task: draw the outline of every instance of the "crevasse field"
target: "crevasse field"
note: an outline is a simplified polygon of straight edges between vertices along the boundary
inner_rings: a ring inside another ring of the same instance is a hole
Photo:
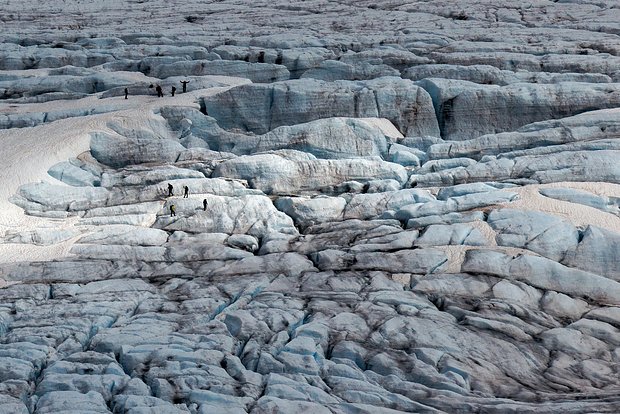
[[[611,0],[325,1],[4,0],[0,6],[0,414],[96,413],[173,414],[619,413],[620,405],[620,3]]]

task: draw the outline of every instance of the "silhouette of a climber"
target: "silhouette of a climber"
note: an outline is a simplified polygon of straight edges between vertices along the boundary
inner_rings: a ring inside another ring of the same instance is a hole
[[[180,82],[182,85],[182,91],[184,94],[187,90],[187,84],[191,81],[180,81]]]

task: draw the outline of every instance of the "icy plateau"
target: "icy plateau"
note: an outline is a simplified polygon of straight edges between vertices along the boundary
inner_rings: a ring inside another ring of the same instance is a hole
[[[620,6],[617,0],[492,1],[316,0],[283,1],[199,0],[3,0],[0,6],[0,414],[97,413],[176,414],[620,413]]]

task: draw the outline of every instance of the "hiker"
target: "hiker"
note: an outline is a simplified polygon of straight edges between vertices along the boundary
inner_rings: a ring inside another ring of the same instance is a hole
[[[128,88],[126,88],[124,89],[125,99],[128,99]]]
[[[188,198],[189,190],[188,186],[184,186],[183,189],[184,187],[184,194],[183,198]]]
[[[187,90],[187,84],[191,81],[180,81],[182,84],[182,91],[184,94]]]
[[[206,211],[207,207],[207,199],[203,199],[203,211]]]
[[[170,207],[170,217],[176,216],[176,206],[173,204],[171,204]]]
[[[160,85],[157,85],[155,89],[156,89],[158,97],[163,97],[164,95],[162,89]]]
[[[176,91],[176,87],[172,86],[171,91],[171,96],[174,97]]]
[[[174,195],[173,192],[173,185],[169,183],[168,184],[168,196],[172,196]]]

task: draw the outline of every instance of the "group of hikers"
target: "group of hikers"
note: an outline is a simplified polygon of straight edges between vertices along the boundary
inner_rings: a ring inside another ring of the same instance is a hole
[[[170,204],[169,208],[170,210],[170,217],[176,216],[176,207],[174,204]],[[189,188],[186,184],[184,187],[183,185],[183,198],[189,198]],[[174,188],[172,184],[168,183],[168,195],[169,197],[174,196]],[[206,211],[208,203],[206,198],[204,199],[203,200],[203,211]]]
[[[164,97],[164,95],[162,87],[158,84],[154,86],[155,85],[151,84],[150,83],[149,88],[150,89],[154,87],[158,97]],[[183,93],[187,92],[187,84],[191,81],[185,80],[179,81],[182,85],[182,91]],[[171,96],[173,96],[174,98],[177,89],[174,85],[171,88]],[[124,89],[125,99],[129,99],[128,98],[129,91],[127,87]]]

